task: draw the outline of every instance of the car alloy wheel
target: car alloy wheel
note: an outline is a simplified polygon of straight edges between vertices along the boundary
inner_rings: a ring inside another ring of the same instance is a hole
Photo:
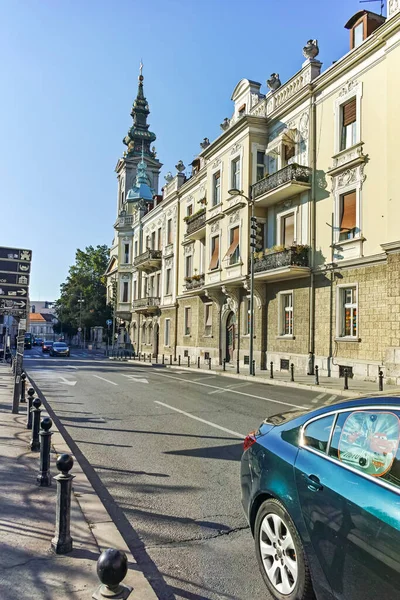
[[[299,535],[288,513],[282,503],[275,499],[268,499],[262,503],[257,513],[254,530],[257,560],[264,580],[273,597],[279,600],[308,600],[314,597],[310,575],[307,562]]]

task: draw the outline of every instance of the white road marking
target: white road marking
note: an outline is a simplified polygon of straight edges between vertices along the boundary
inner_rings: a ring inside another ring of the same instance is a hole
[[[144,383],[148,384],[148,380],[144,378],[138,377],[133,376],[135,375],[122,375],[130,380],[139,383]]]
[[[237,394],[262,400],[281,405],[295,407],[293,408],[307,409],[307,406],[299,405],[273,399],[262,397],[247,393],[236,390],[229,390],[233,394]],[[193,383],[198,386],[202,386],[211,388],[215,388],[219,390],[225,390],[225,388],[199,382],[195,382],[192,380],[174,377],[174,376],[162,374],[155,370],[151,373],[159,376],[177,380],[183,382]]]
[[[327,397],[327,393],[321,393],[313,399],[311,401],[312,403],[316,403],[320,400],[322,400],[326,395]]]
[[[77,381],[72,381],[68,380],[65,378],[59,375],[56,376],[61,379],[61,383],[64,384],[71,386],[72,386],[76,385]]]
[[[330,396],[324,403],[324,405],[327,405],[333,402],[337,397],[338,396],[334,394]]]
[[[252,384],[250,383],[244,382],[246,383],[236,384],[231,386],[227,386],[224,390],[214,390],[208,393],[208,395],[216,394],[225,392],[230,391],[235,388],[244,387]]]
[[[177,412],[182,414],[188,417],[206,424],[242,439],[246,438],[246,435],[228,429],[211,422],[203,419],[191,414],[181,410],[159,401],[153,401],[156,403]]]
[[[202,381],[206,381],[212,378],[213,378],[217,377],[214,375],[210,375],[208,376],[204,376],[200,378],[193,379],[194,382]]]
[[[92,376],[99,379],[109,383],[113,385],[118,386],[118,384],[107,379],[103,378],[103,377],[92,374]]]

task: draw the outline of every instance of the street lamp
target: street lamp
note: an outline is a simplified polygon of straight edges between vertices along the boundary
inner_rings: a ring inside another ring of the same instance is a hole
[[[85,301],[82,297],[82,292],[80,292],[80,296],[78,300],[79,306],[79,332],[80,344],[82,348],[82,305]]]
[[[254,343],[254,263],[255,239],[255,232],[253,231],[255,227],[256,221],[254,214],[254,201],[251,196],[251,191],[249,197],[245,195],[243,191],[235,188],[228,190],[228,192],[232,197],[239,196],[243,197],[251,208],[251,212],[250,225],[251,229],[250,236],[250,322],[249,333],[250,337],[249,360],[249,374],[254,376],[253,367]]]

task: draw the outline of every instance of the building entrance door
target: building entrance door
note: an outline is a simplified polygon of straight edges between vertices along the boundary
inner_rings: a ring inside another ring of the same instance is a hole
[[[226,362],[230,362],[233,361],[233,355],[235,347],[235,324],[236,320],[233,312],[231,312],[227,319],[226,334]]]

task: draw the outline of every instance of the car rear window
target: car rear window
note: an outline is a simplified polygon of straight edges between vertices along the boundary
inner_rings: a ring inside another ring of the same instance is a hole
[[[52,345],[55,347],[60,348],[65,348],[67,347],[65,343],[56,343]]]

